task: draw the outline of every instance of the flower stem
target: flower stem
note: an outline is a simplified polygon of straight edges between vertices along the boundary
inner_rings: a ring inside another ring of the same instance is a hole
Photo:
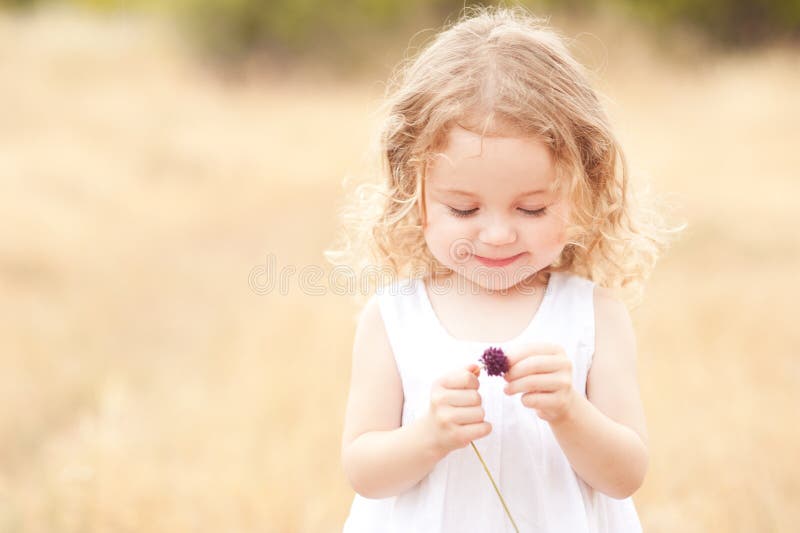
[[[519,533],[519,530],[511,515],[509,510],[504,499],[497,486],[489,470],[480,453],[474,443],[475,442],[470,442],[474,451],[477,455],[496,492],[507,515],[513,526],[515,531]]]

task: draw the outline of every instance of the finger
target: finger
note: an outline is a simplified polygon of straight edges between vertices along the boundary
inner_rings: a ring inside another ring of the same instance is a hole
[[[559,403],[560,394],[552,393],[529,393],[521,395],[520,398],[521,403],[526,407],[536,410],[538,416],[542,417],[544,413]]]
[[[505,352],[509,360],[509,365],[512,366],[516,363],[525,358],[532,355],[547,355],[564,353],[563,347],[557,344],[545,342],[533,342],[523,344],[507,349]]]
[[[479,385],[478,379],[470,370],[462,369],[446,375],[442,378],[440,383],[444,388],[451,389],[477,389]]]
[[[477,440],[490,434],[492,430],[492,427],[490,423],[485,421],[478,423],[465,425],[461,426],[461,433],[466,442],[465,443],[466,446],[471,441]]]
[[[534,409],[540,409],[547,400],[547,395],[543,393],[542,394],[532,393],[525,393],[520,398],[521,403],[525,406]]]
[[[564,380],[559,376],[555,374],[545,374],[541,375],[532,375],[521,378],[508,383],[504,388],[505,393],[511,395],[523,392],[527,393],[544,392],[552,392],[559,390],[565,386]]]
[[[544,373],[554,372],[560,369],[564,366],[563,356],[559,355],[536,355],[525,358],[510,366],[509,370],[503,376],[508,382],[522,377],[526,375]]]
[[[477,390],[467,389],[445,389],[444,402],[448,405],[456,407],[468,407],[481,405],[482,399]]]
[[[465,425],[482,422],[485,417],[485,412],[483,408],[479,406],[473,407],[454,407],[449,409],[446,415],[449,421],[455,424],[461,425]]]

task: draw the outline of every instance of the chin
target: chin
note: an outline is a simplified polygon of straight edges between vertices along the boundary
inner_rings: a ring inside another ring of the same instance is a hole
[[[480,287],[485,290],[490,291],[504,291],[514,287],[535,273],[532,268],[523,270],[519,269],[508,270],[492,269],[488,269],[482,265],[480,265],[469,270],[468,272],[460,271],[461,275],[469,280],[472,285]]]

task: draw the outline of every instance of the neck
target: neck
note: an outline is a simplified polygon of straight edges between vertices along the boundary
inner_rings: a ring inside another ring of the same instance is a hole
[[[466,295],[487,299],[494,301],[500,301],[521,296],[529,296],[546,287],[549,281],[551,273],[540,271],[526,278],[515,285],[504,289],[488,289],[468,279],[453,271],[442,274],[430,276],[431,282],[437,284],[445,284],[450,287],[455,287],[456,292],[462,292]]]

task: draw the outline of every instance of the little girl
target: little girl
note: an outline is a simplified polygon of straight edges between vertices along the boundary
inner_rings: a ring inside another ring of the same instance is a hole
[[[636,288],[645,280],[666,245],[668,232],[653,211],[633,202],[622,153],[584,70],[569,54],[559,36],[521,8],[481,8],[467,12],[460,21],[441,33],[401,72],[387,102],[389,111],[380,142],[386,170],[386,185],[360,188],[352,211],[367,225],[338,252],[387,269],[398,277],[370,297],[359,316],[353,351],[352,374],[342,441],[342,464],[356,495],[343,530],[347,533],[403,532],[634,532],[642,529],[631,497],[642,484],[648,464],[647,434],[637,380],[635,338],[627,309],[611,288]],[[482,373],[478,358],[490,347],[506,352],[508,369],[501,377]]]

